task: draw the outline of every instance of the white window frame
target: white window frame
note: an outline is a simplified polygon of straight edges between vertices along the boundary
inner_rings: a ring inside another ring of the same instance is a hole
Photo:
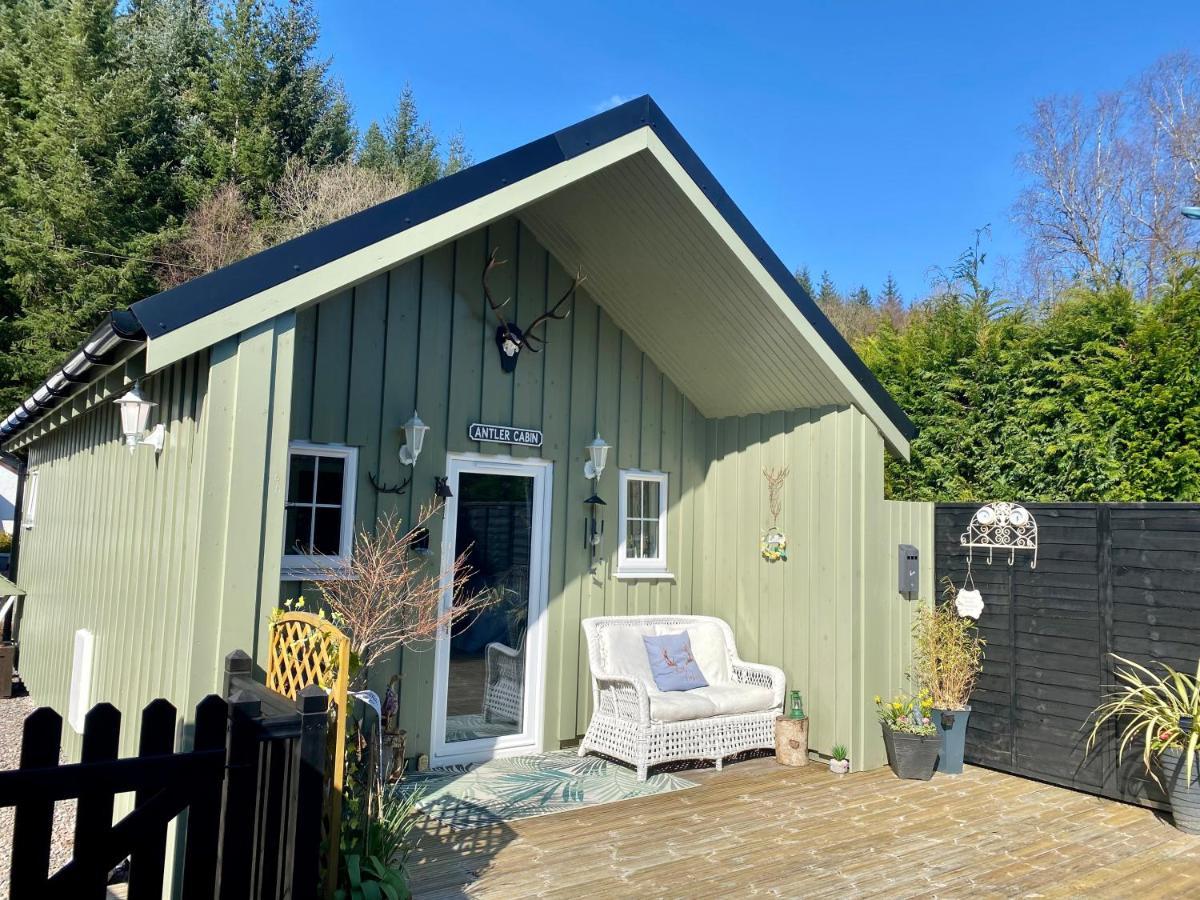
[[[668,476],[667,472],[632,469],[620,469],[619,473],[618,526],[618,555],[616,577],[629,579],[648,578],[673,578],[668,568],[667,523],[667,514],[669,493]],[[628,521],[628,484],[631,480],[657,483],[659,492],[658,539],[658,555],[653,558],[641,558],[631,559],[626,556]]]
[[[303,441],[290,441],[288,449],[288,470],[284,485],[283,501],[284,505],[284,535],[286,531],[287,492],[290,485],[290,474],[292,459],[296,456],[306,456],[330,458],[340,458],[345,461],[343,474],[341,535],[339,543],[340,551],[337,555],[329,556],[289,553],[287,546],[283,548],[281,568],[281,580],[322,580],[327,577],[325,570],[341,568],[349,563],[352,550],[355,530],[355,508],[357,477],[357,448],[341,444],[326,444]]]
[[[30,530],[34,527],[36,520],[36,512],[38,493],[38,471],[34,470],[26,473],[24,486],[25,496],[24,504],[25,508],[21,513],[21,525],[23,530]]]

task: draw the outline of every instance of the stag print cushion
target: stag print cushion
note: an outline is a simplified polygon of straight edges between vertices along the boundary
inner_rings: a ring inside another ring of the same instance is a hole
[[[709,686],[694,657],[687,630],[679,633],[654,636],[642,636],[654,681],[660,692],[685,691]]]

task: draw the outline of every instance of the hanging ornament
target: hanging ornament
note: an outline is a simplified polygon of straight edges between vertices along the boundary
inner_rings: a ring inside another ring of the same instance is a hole
[[[763,559],[770,562],[787,561],[787,540],[785,535],[775,527],[770,527],[764,535],[760,543],[760,550]]]
[[[955,601],[956,609],[960,616],[978,620],[984,608],[981,592],[975,589],[962,588],[958,591]]]
[[[760,542],[760,553],[763,559],[769,562],[787,561],[787,540],[785,534],[778,528],[777,521],[782,509],[782,490],[790,469],[785,466],[774,469],[762,469],[768,485],[769,508],[772,519],[772,524],[763,535]]]

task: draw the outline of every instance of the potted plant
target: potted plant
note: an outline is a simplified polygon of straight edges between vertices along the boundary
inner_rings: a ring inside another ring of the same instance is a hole
[[[906,779],[929,780],[932,776],[942,744],[930,718],[932,707],[928,696],[924,694],[916,698],[901,694],[887,701],[876,694],[877,714],[881,724],[889,766],[898,777]]]
[[[850,766],[846,747],[841,744],[836,744],[832,749],[829,764],[830,771],[834,774],[843,775],[849,772]]]
[[[1129,668],[1117,670],[1115,674],[1121,683],[1105,697],[1094,713],[1096,717],[1087,745],[1090,753],[1104,724],[1115,719],[1125,720],[1118,746],[1118,762],[1132,743],[1141,741],[1144,767],[1167,794],[1176,828],[1190,834],[1200,834],[1200,662],[1193,677],[1160,663],[1165,675],[1159,676],[1143,666],[1112,653],[1113,658]]]
[[[969,701],[983,663],[985,642],[980,636],[975,621],[960,615],[951,603],[918,608],[913,624],[914,654],[914,674],[921,690],[931,699],[931,721],[943,744],[936,770],[948,774],[962,773],[967,725],[971,710]],[[953,595],[955,588],[950,583],[947,593]]]

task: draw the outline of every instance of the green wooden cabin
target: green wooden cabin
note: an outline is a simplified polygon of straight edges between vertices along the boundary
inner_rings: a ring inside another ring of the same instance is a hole
[[[430,527],[428,566],[470,544],[480,586],[502,587],[507,601],[433,649],[379,662],[372,670],[372,688],[401,672],[401,713],[410,753],[429,752],[435,763],[562,746],[585,731],[591,700],[581,619],[593,615],[676,611],[720,615],[733,626],[743,657],[781,666],[811,712],[813,749],[846,743],[857,769],[884,763],[871,697],[905,688],[913,596],[897,592],[897,546],[906,543],[921,550],[921,596],[932,595],[932,508],[883,499],[884,453],[907,457],[912,426],[649,98],[641,98],[441,181],[118,311],[0,427],[1,446],[25,462],[19,556],[21,671],[35,699],[63,710],[107,699],[130,715],[153,697],[166,696],[184,710],[219,685],[223,655],[240,646],[264,656],[267,616],[282,598],[313,594],[311,554],[344,555],[354,532],[391,513],[410,521],[444,476],[454,496]],[[506,646],[523,665],[521,721],[508,722],[482,688],[490,645]],[[577,271],[587,280],[525,343],[508,373],[481,280],[492,251],[502,260],[487,281],[505,321],[524,330],[567,292]],[[148,425],[163,425],[164,449],[126,444],[116,405],[136,379],[154,406]],[[786,562],[764,561],[759,544],[770,521],[764,468],[789,466],[778,525],[788,541]],[[401,462],[404,426],[417,413],[428,428],[415,466]],[[612,446],[597,483],[584,476],[595,436]],[[594,566],[588,539],[593,508],[604,535]]]

